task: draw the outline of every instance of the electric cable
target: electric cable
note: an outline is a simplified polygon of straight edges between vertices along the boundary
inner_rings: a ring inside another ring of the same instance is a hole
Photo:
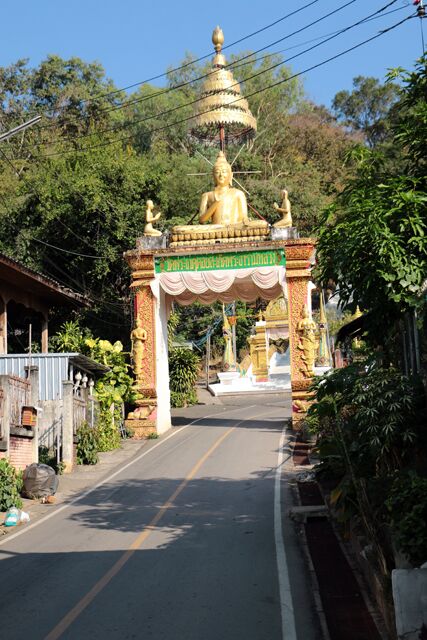
[[[31,239],[63,252],[81,257],[87,258],[98,259],[110,259],[110,256],[97,256],[86,254],[77,253],[70,250],[63,249],[54,245],[49,244],[44,241],[34,237]],[[0,153],[13,170],[17,173],[13,163],[4,152],[0,148]],[[23,174],[18,174],[18,179],[22,179],[25,184],[32,189],[32,185],[30,185]],[[35,188],[33,189],[36,194],[41,201],[40,195]],[[73,234],[81,240],[84,240],[78,236],[70,229],[69,229]],[[62,224],[67,228],[68,228],[63,222]],[[5,205],[5,199],[4,202]]]
[[[60,251],[64,253],[71,254],[80,257],[95,259],[109,259],[109,257],[107,256],[96,256],[87,254],[83,254],[62,248],[48,243],[42,240],[35,237],[30,238],[34,241],[38,242],[56,250]]]
[[[291,46],[273,52],[260,57],[255,60],[258,62],[260,62],[266,59],[274,56],[312,43],[322,39],[339,33],[339,30],[334,30],[336,31],[326,33],[316,37]],[[381,15],[377,15],[370,18],[365,19],[364,22],[370,22],[384,17],[391,14],[401,11],[409,6],[409,1],[406,4],[402,6],[384,13]],[[239,67],[244,66],[253,62],[250,60],[237,65]],[[254,53],[250,55],[256,55],[254,51]]]
[[[33,186],[29,184],[24,175],[18,173],[13,163],[8,156],[7,156],[0,147],[0,153],[6,161],[10,166],[17,176],[19,180],[22,180],[28,187],[33,189],[36,194],[41,201],[40,195],[37,191]],[[80,241],[91,247],[93,246],[86,240],[77,234],[60,219],[59,218],[55,221],[58,222]],[[74,253],[74,254],[82,257],[86,257],[94,259],[110,259],[110,256],[97,256],[81,254],[74,252],[69,251],[68,253]],[[6,210],[9,208],[5,198],[4,198],[3,194],[0,194],[0,198],[5,206]],[[47,245],[60,251],[66,251],[58,247],[52,245]],[[43,243],[44,242],[36,238],[32,238],[32,239]]]
[[[385,9],[397,2],[397,0],[392,0],[388,4],[358,21],[334,33],[325,39],[309,48],[271,66],[245,78],[242,82],[246,82],[253,79],[289,62],[294,59],[309,52],[344,33],[349,30],[358,26],[367,20],[382,13]],[[60,141],[70,142],[107,133],[112,133],[119,130],[137,125],[169,114],[181,109],[195,104],[204,98],[198,97],[182,105],[179,105],[155,114],[116,126],[91,133],[83,134],[69,138],[64,138]],[[55,141],[51,141],[32,145],[31,148],[38,148],[55,144]],[[242,99],[241,97],[230,103],[230,105]],[[236,82],[228,88],[239,85],[239,82]],[[351,0],[350,4],[358,0]],[[251,97],[252,93],[245,97]],[[334,11],[333,13],[343,8]],[[208,111],[202,113],[208,113]]]
[[[342,29],[318,43],[309,48],[271,66],[243,79],[242,82],[247,82],[291,61],[298,57],[305,54],[350,30],[358,26],[370,18],[382,12],[386,8],[398,1],[392,0],[387,5],[359,21],[348,26]],[[197,103],[204,99],[199,97],[182,105],[179,105],[155,114],[110,128],[95,132],[73,137],[69,139],[65,138],[63,141],[74,142],[77,140],[107,133],[113,133],[116,131],[143,123],[156,118],[156,119]],[[52,142],[35,145],[36,147],[43,146],[50,146]],[[234,84],[229,86],[228,89],[241,83],[236,81]],[[350,4],[358,0],[351,0]],[[252,93],[245,97],[251,97]],[[238,100],[230,103],[231,105]]]
[[[82,104],[101,100],[105,98],[128,90],[140,85],[149,83],[176,72],[198,63],[212,56],[212,52],[209,53],[189,62],[167,71],[138,82],[129,85],[106,93],[96,97],[86,99],[82,101]],[[291,17],[309,8],[321,0],[313,0],[309,3],[305,2],[303,6],[283,16],[269,24],[234,41],[223,47],[222,50],[226,50],[275,26],[286,19]],[[52,109],[46,112],[55,111]]]
[[[67,225],[59,218],[56,219],[57,223],[58,222],[68,231],[76,238],[83,243],[92,248],[93,245],[87,240],[78,235],[76,232]]]
[[[349,0],[348,2],[293,32],[282,37],[270,43],[255,51],[245,55],[227,66],[227,70],[234,70],[253,61],[246,62],[242,62],[275,45],[315,25],[329,17],[341,11],[359,0]],[[116,111],[166,94],[193,84],[210,76],[217,72],[213,69],[202,75],[184,82],[157,91],[147,96],[143,96],[129,100],[121,104],[101,110],[101,113],[108,113],[112,111]],[[37,130],[41,130],[49,128],[57,127],[57,123],[50,123],[45,125],[38,125]],[[80,116],[73,119],[65,120],[66,123],[71,123],[81,119],[84,116]],[[41,143],[35,146],[47,145],[52,143]],[[393,4],[399,0],[393,0],[390,4]],[[196,61],[188,64],[194,64],[198,61]],[[85,135],[96,135],[94,133]]]
[[[127,304],[124,303],[120,304],[109,301],[104,298],[100,298],[96,296],[91,292],[88,293],[83,290],[81,285],[77,282],[78,281],[58,266],[58,264],[45,255],[43,258],[55,269],[61,272],[62,275],[68,279],[71,283],[67,283],[44,268],[44,272],[56,282],[60,284],[66,288],[76,292],[92,301],[98,302],[111,308],[110,312],[121,318],[123,314],[118,311],[115,307],[122,309],[127,308]]]
[[[304,30],[346,7],[348,5],[344,5],[334,11],[307,25],[295,32],[288,34],[280,39],[242,57],[228,65],[226,69],[234,69],[242,67],[255,61],[259,62],[273,56],[317,41],[320,39],[338,35],[342,32],[341,30],[335,31],[304,42],[272,53],[255,60],[247,59],[252,58],[265,49],[275,45],[284,40]],[[107,113],[113,110],[117,110],[131,106],[134,104],[146,101],[192,84],[211,75],[214,71],[208,73],[183,83],[164,89],[160,90],[149,95],[133,99],[119,105],[105,109],[100,110],[101,113]],[[127,123],[98,132],[83,134],[77,137],[69,138],[70,141],[86,137],[98,135],[101,133],[111,132],[137,124],[137,122]],[[374,14],[364,19],[361,23],[368,22],[402,10],[409,6],[408,1],[401,7],[384,13],[380,16]],[[38,126],[39,131],[44,129],[57,128],[58,122],[50,122],[49,124]],[[62,124],[73,123],[85,117],[83,116],[65,119]],[[43,146],[49,146],[55,142],[43,142],[35,145],[27,146],[27,148],[31,148]],[[174,70],[177,70],[198,62],[195,60]],[[189,105],[182,105],[177,108],[183,108]],[[164,114],[161,113],[156,116],[151,116],[154,118]],[[298,55],[304,55],[303,51]],[[237,42],[227,45],[231,46]],[[241,82],[244,82],[248,79],[245,79]],[[394,2],[389,3],[394,5]],[[204,55],[204,58],[209,57]],[[247,62],[241,62],[245,60]],[[270,27],[265,27],[265,29]],[[227,47],[222,48],[226,49]]]
[[[260,49],[250,53],[227,65],[227,69],[236,69],[257,62],[259,63],[269,58],[301,47],[331,36],[339,35],[340,29],[302,42],[292,46],[284,48],[258,58],[254,58],[259,52],[274,45],[294,34],[289,34],[283,38]],[[150,100],[199,81],[211,75],[213,71],[186,82],[160,90],[148,95],[133,99],[110,108],[100,109],[100,113],[107,113],[111,111],[129,107],[135,104]],[[397,8],[365,19],[363,23],[377,20],[386,16],[403,10],[410,6],[408,1],[402,6]],[[57,121],[37,126],[38,131],[49,129],[59,128]],[[61,125],[74,123],[86,117],[82,115],[74,117],[67,117],[62,121]],[[54,143],[45,142],[34,145],[23,145],[27,148],[31,149],[35,146],[47,146]],[[199,61],[195,60],[176,69],[177,70],[198,62]],[[307,25],[304,29],[315,24],[315,22]],[[85,136],[94,135],[100,132],[94,132]],[[131,126],[131,124],[123,125],[124,126]]]
[[[407,21],[415,17],[415,15],[411,15],[370,37],[322,61],[303,70],[260,89],[246,95],[246,99],[262,93],[322,66],[367,44],[397,28]],[[129,135],[93,145],[81,148],[76,148],[49,153],[41,155],[37,159],[67,155],[71,153],[84,153],[93,149],[100,148],[132,140],[135,135]],[[156,128],[149,129],[145,132],[150,134],[166,130],[193,119],[197,116],[193,115]],[[229,106],[240,101],[241,97],[229,103]],[[208,114],[213,109],[209,109],[197,115]],[[277,64],[284,64],[286,61]]]

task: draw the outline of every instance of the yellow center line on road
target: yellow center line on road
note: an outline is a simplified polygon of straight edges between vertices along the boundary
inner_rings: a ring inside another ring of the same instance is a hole
[[[114,578],[133,555],[143,544],[159,522],[168,509],[172,506],[175,500],[196,474],[204,463],[209,457],[231,433],[235,430],[238,425],[236,425],[226,431],[199,460],[149,523],[117,561],[104,575],[68,613],[62,619],[45,638],[45,640],[57,640],[88,606],[95,598],[110,582]]]

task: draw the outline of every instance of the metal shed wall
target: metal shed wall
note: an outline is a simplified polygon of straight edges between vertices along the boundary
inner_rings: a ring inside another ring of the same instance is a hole
[[[49,353],[47,354],[32,354],[31,359],[31,366],[38,366],[39,374],[39,400],[51,400],[62,399],[62,382],[69,379],[69,364],[70,357],[79,355],[75,353]],[[26,377],[25,367],[30,365],[30,360],[28,354],[0,354],[0,375],[15,375],[24,378]]]

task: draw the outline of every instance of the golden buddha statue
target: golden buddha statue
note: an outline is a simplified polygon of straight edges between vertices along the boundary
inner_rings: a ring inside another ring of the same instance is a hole
[[[242,190],[232,187],[233,172],[224,154],[221,150],[213,167],[213,174],[215,185],[213,190],[202,194],[199,210],[199,225],[180,225],[172,228],[172,240],[182,240],[203,241],[210,240],[214,243],[216,238],[225,239],[230,241],[235,238],[241,239],[245,237],[259,237],[268,234],[268,223],[263,220],[250,220],[248,216],[248,208],[245,194]]]
[[[202,86],[200,98],[197,102],[191,133],[197,140],[210,146],[214,143],[218,143],[221,150],[213,168],[213,172],[215,184],[213,190],[202,194],[199,210],[199,224],[192,224],[195,214],[188,224],[173,226],[170,232],[170,247],[208,245],[259,241],[267,239],[270,233],[270,226],[264,219],[250,220],[248,216],[248,207],[243,190],[232,187],[233,176],[232,169],[225,156],[224,151],[226,141],[237,143],[251,138],[255,135],[257,128],[256,120],[250,111],[248,103],[243,97],[239,83],[235,80],[232,70],[228,67],[222,49],[225,35],[218,26],[214,31],[212,38],[215,50],[215,55],[212,61],[212,68]]]
[[[202,224],[210,221],[214,224],[226,226],[242,223],[246,225],[250,224],[248,217],[246,195],[240,190],[232,187],[232,169],[226,158],[224,153],[220,151],[213,169],[213,175],[215,183],[215,187],[213,191],[203,193],[200,204],[199,215],[199,219]]]

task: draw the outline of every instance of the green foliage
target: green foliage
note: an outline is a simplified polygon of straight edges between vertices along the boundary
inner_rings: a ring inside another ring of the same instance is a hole
[[[96,428],[92,428],[85,422],[80,427],[77,432],[78,441],[77,444],[77,464],[93,465],[98,462],[99,440],[98,432]]]
[[[240,301],[236,301],[236,314],[237,318],[236,323],[236,349],[237,355],[243,350],[248,349],[248,338],[250,335],[252,327],[254,326],[257,319],[253,309],[249,308],[246,303]]]
[[[171,402],[172,406],[186,406],[190,404],[194,404],[197,400],[195,389],[195,385],[197,380],[200,360],[198,356],[193,351],[182,348],[175,348],[169,354],[169,372],[171,396]]]
[[[197,302],[191,305],[180,307],[176,306],[175,313],[178,319],[174,334],[176,338],[177,342],[186,340],[194,342],[204,338],[209,327],[213,327],[222,315],[222,306],[219,302],[211,305],[203,305]],[[214,349],[222,340],[222,324],[219,323],[211,337],[211,344]]]
[[[90,331],[86,328],[82,328],[80,324],[77,320],[71,320],[63,323],[58,333],[49,338],[49,344],[50,350],[58,352],[81,352],[82,348],[83,348],[85,339],[90,337]]]
[[[396,147],[400,149],[400,173],[393,172],[382,153],[361,148],[352,154],[356,167],[356,174],[334,204],[323,213],[318,231],[318,246],[319,256],[318,277],[325,285],[332,280],[338,287],[342,303],[354,310],[357,304],[364,310],[371,310],[371,334],[377,342],[384,344],[394,329],[394,322],[406,311],[418,310],[421,314],[425,308],[424,298],[421,294],[427,268],[427,219],[425,214],[427,198],[425,163],[425,135],[427,131],[427,105],[425,99],[425,91],[427,84],[424,59],[413,74],[403,75],[404,84],[400,101],[394,106],[394,119],[391,126],[392,138]]]
[[[177,328],[180,320],[180,316],[178,312],[174,311],[170,314],[168,321],[168,351],[172,350],[174,340],[175,340]]]
[[[134,398],[134,393],[132,388],[133,380],[128,372],[130,368],[126,361],[122,343],[118,340],[113,344],[107,340],[103,340],[96,338],[86,338],[84,342],[83,352],[86,352],[93,359],[109,367],[111,369],[101,377],[97,382],[95,386],[95,391],[98,399],[103,410],[109,409],[113,403],[119,405],[127,401],[131,402]]]
[[[335,336],[341,328],[343,326],[347,324],[354,319],[353,315],[350,311],[346,310],[339,316],[337,314],[335,310],[333,311],[330,309],[326,309],[326,314],[329,334],[332,336]],[[319,321],[319,316],[316,317],[316,314],[312,314],[317,322]]]
[[[96,437],[98,451],[107,451],[120,447],[120,437],[118,425],[122,418],[122,406],[124,402],[130,402],[134,401],[133,379],[128,372],[130,367],[126,360],[126,355],[123,351],[123,344],[119,341],[113,342],[93,337],[87,329],[82,329],[77,321],[71,321],[64,323],[58,334],[51,339],[52,345],[59,351],[75,351],[85,354],[96,361],[109,367],[109,370],[96,381],[94,391],[100,407],[98,418]]]
[[[404,84],[404,90],[396,107],[394,115],[394,133],[395,143],[405,150],[405,157],[408,173],[420,177],[426,176],[426,170],[427,160],[425,150],[425,141],[427,137],[427,108],[425,98],[427,90],[427,56],[425,55],[418,60],[415,70],[409,72],[399,68],[389,73],[390,79],[397,78]]]
[[[51,339],[52,344],[57,350],[76,351],[85,354],[100,363],[107,366],[111,369],[97,380],[94,389],[100,408],[98,424],[98,440],[100,451],[107,451],[120,446],[120,436],[117,426],[122,418],[122,406],[124,402],[130,402],[134,401],[133,379],[128,372],[130,368],[126,361],[126,355],[123,351],[123,345],[119,340],[113,344],[107,340],[92,337],[88,329],[82,329],[77,321],[69,321],[63,325],[60,332]]]
[[[118,418],[117,413],[113,414],[109,409],[104,409],[100,411],[97,422],[97,441],[98,451],[103,452],[112,450],[120,447],[120,435],[117,420]],[[112,420],[114,415],[114,421]]]
[[[169,351],[175,338],[177,342],[185,340],[195,342],[205,337],[209,328],[214,328],[211,337],[211,354],[222,354],[224,347],[224,341],[222,335],[222,303],[214,303],[208,306],[197,303],[183,307],[177,307],[169,321],[168,329]],[[248,347],[247,339],[256,319],[253,309],[243,302],[237,300],[235,304],[237,318],[236,327],[236,343],[237,353]]]
[[[338,119],[353,131],[362,132],[371,148],[385,139],[388,132],[390,123],[388,117],[391,108],[398,98],[399,92],[399,86],[391,82],[381,83],[377,78],[358,76],[353,79],[353,91],[349,92],[345,90],[338,92],[333,99],[332,107]]]
[[[396,523],[391,521],[390,508],[386,509],[387,499],[392,495],[395,502],[399,494],[399,484],[394,478],[404,477],[408,469],[424,466],[425,462],[419,454],[425,447],[424,425],[425,419],[424,397],[421,383],[416,380],[408,378],[391,368],[387,369],[371,358],[332,372],[314,381],[315,401],[308,411],[307,420],[308,427],[317,437],[317,449],[320,461],[316,472],[332,483],[331,502],[335,508],[338,519],[347,524],[350,519],[361,524],[365,533],[374,545],[380,567],[386,576],[393,565],[393,555],[385,524],[390,524],[394,527]],[[409,487],[407,492],[408,502],[408,523],[413,516]],[[414,503],[418,500],[414,494]]]
[[[22,501],[20,497],[20,492],[23,486],[22,473],[13,467],[7,459],[0,459],[0,511],[6,511],[11,507],[22,508]]]
[[[209,165],[195,152],[201,150],[188,134],[189,122],[177,122],[192,114],[194,106],[185,104],[195,99],[200,88],[200,81],[159,95],[158,87],[146,84],[128,97],[131,104],[125,109],[110,109],[127,98],[120,92],[100,100],[87,100],[111,91],[112,87],[99,63],[87,63],[77,58],[64,60],[56,56],[50,56],[36,68],[30,68],[25,60],[0,69],[0,113],[5,129],[25,120],[29,114],[43,113],[48,119],[44,127],[35,127],[8,142],[8,153],[20,175],[19,179],[8,163],[0,158],[0,250],[89,297],[92,307],[75,312],[96,334],[128,345],[130,321],[129,273],[122,253],[133,246],[145,223],[145,201],[152,198],[162,212],[159,228],[187,222],[197,213],[201,191],[210,190],[212,183]],[[340,189],[348,170],[343,168],[343,156],[353,141],[325,110],[314,107],[304,99],[302,87],[287,65],[267,68],[283,60],[278,56],[257,59],[254,55],[233,70],[237,80],[244,82],[243,91],[248,95],[266,86],[287,79],[265,93],[261,92],[249,98],[251,108],[258,121],[259,137],[236,158],[235,171],[261,171],[256,177],[243,175],[238,178],[251,194],[249,201],[260,213],[273,222],[277,215],[271,206],[286,185],[292,200],[294,218],[302,233],[312,232],[321,210]],[[204,66],[194,64],[168,75],[168,87],[194,79],[208,70],[210,62]],[[216,149],[202,149],[209,161],[214,159]],[[58,324],[69,318],[58,310]],[[103,146],[128,135],[131,139]],[[208,172],[204,177],[187,175]]]
[[[385,369],[373,360],[367,360],[339,369],[318,379],[314,386],[316,400],[308,413],[309,426],[319,437],[323,446],[329,446],[333,441],[335,448],[332,455],[340,457],[341,467],[346,464],[347,454],[351,462],[357,466],[363,477],[379,475],[387,475],[402,467],[411,455],[420,433],[420,412],[422,405],[422,391],[417,383],[393,369]],[[329,456],[325,455],[321,459],[327,461]]]
[[[390,515],[392,532],[397,546],[410,560],[414,567],[419,567],[427,558],[427,479],[412,472],[406,475],[397,475],[392,486],[386,505]]]
[[[170,390],[170,400],[172,408],[184,408],[193,405],[197,403],[197,395],[195,389],[187,392],[179,392]]]

